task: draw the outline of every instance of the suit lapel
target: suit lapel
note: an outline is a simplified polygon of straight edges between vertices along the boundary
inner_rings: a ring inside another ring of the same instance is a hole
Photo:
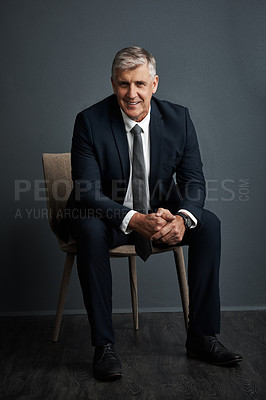
[[[121,163],[123,175],[123,178],[126,182],[126,187],[129,179],[130,169],[130,165],[128,147],[128,142],[124,124],[120,109],[117,104],[116,97],[114,97],[114,101],[112,105],[112,109],[110,114],[111,126],[114,138],[119,155]]]
[[[150,192],[152,194],[157,181],[160,167],[161,163],[161,159],[163,140],[163,123],[161,115],[156,104],[152,98],[151,107],[150,132],[150,177],[149,182]]]

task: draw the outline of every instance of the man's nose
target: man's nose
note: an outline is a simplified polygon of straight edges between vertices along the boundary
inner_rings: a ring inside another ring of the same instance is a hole
[[[135,85],[130,85],[129,88],[128,92],[128,96],[130,99],[134,99],[136,96],[136,90]]]

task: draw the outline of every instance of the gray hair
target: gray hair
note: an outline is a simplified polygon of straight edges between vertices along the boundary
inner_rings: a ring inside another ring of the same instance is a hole
[[[151,78],[153,79],[156,74],[156,63],[155,59],[149,52],[142,48],[135,46],[131,46],[133,47],[128,47],[121,50],[117,53],[113,61],[112,66],[112,77],[114,81],[116,72],[118,70],[132,70],[148,62],[148,65]]]

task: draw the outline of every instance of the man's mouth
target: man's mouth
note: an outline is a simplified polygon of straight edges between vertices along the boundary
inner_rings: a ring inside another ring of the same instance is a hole
[[[132,106],[136,105],[140,103],[140,101],[134,102],[126,101],[127,104],[131,106]]]

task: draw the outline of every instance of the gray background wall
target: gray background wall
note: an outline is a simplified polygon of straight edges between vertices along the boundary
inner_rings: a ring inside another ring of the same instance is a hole
[[[223,308],[262,308],[266,306],[265,270],[265,132],[266,58],[265,33],[266,2],[261,0],[158,0],[134,1],[36,0],[14,1],[2,0],[0,5],[1,53],[1,208],[1,225],[0,310],[2,314],[21,313],[47,313],[55,309],[64,258],[49,228],[47,219],[42,213],[46,206],[44,201],[37,199],[34,190],[42,178],[41,156],[43,152],[69,152],[74,119],[77,112],[111,93],[110,66],[114,55],[120,48],[130,45],[139,45],[148,49],[157,59],[160,84],[157,96],[187,106],[197,129],[208,187],[206,207],[217,213],[223,222],[223,247],[221,271],[221,298]],[[151,258],[146,264],[138,261],[140,307],[145,310],[173,310],[180,305],[172,256],[170,254]],[[124,260],[112,261],[114,281],[114,309],[126,311],[130,306],[127,265]],[[66,307],[71,312],[84,309],[76,271],[74,271]],[[19,180],[28,180],[33,188],[15,200],[15,183]]]

